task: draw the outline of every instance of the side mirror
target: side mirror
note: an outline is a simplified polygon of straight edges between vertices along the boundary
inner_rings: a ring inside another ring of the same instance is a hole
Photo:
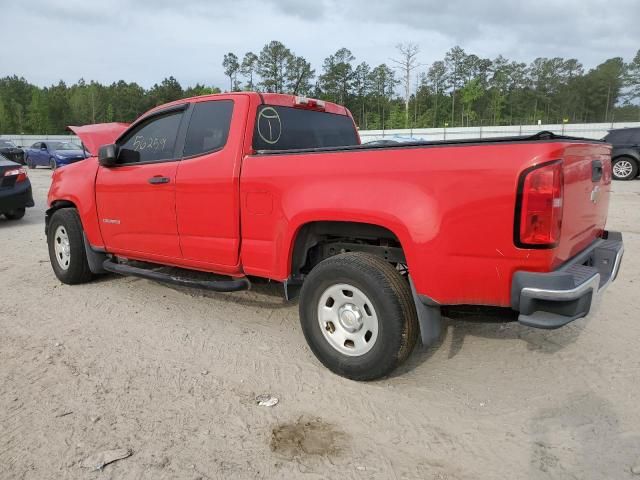
[[[111,167],[117,164],[118,152],[118,146],[115,144],[107,144],[109,145],[104,145],[99,148],[98,159],[101,166],[107,167]]]

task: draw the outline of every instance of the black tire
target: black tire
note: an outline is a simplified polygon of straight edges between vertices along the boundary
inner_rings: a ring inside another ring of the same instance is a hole
[[[56,170],[57,166],[55,159],[51,158],[50,161],[49,165],[51,170],[53,171]]]
[[[616,180],[631,180],[635,179],[638,175],[638,162],[634,159],[630,157],[626,156],[621,156],[614,159],[612,163],[613,177]],[[623,166],[623,165],[628,168],[619,168]],[[625,175],[620,173],[625,172]],[[617,169],[618,173],[615,173]]]
[[[27,157],[25,161],[28,168],[30,169],[34,169],[36,168],[35,166],[29,157]]]
[[[355,380],[372,380],[385,376],[406,360],[416,344],[419,330],[415,306],[409,284],[392,265],[380,258],[364,253],[354,253],[341,254],[325,259],[316,266],[305,279],[301,292],[299,309],[302,329],[310,348],[321,363],[336,374]],[[331,286],[344,283],[357,288],[368,297],[378,317],[378,333],[374,344],[364,355],[350,356],[340,352],[329,341],[322,332],[318,313],[319,303],[323,295]]]
[[[50,261],[56,277],[63,283],[72,285],[75,284],[86,283],[92,279],[92,275],[87,260],[83,237],[83,231],[80,219],[75,208],[63,208],[54,212],[49,224],[47,239]],[[61,266],[56,257],[55,245],[57,232],[59,227],[62,227],[68,238],[69,244],[69,262],[66,269]]]
[[[23,218],[25,214],[26,210],[25,208],[19,208],[21,209],[16,209],[12,211],[3,213],[8,220],[18,220]]]

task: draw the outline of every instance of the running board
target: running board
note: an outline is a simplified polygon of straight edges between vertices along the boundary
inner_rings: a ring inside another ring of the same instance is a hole
[[[161,272],[156,270],[152,270],[114,262],[110,259],[103,261],[103,268],[107,271],[118,274],[138,277],[179,286],[203,289],[220,292],[230,292],[248,290],[251,284],[246,277],[229,280],[203,280],[194,278],[190,278]]]

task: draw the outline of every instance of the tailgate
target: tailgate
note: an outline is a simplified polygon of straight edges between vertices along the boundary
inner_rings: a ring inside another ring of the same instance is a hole
[[[579,143],[567,144],[564,150],[563,160],[564,180],[564,204],[562,226],[560,242],[555,252],[554,267],[562,264],[590,245],[595,239],[601,236],[606,224],[611,184],[611,160],[610,155],[611,147],[605,143]]]

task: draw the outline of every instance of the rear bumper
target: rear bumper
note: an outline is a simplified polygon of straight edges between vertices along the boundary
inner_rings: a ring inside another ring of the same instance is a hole
[[[33,207],[34,204],[30,182],[27,182],[19,184],[14,188],[4,191],[0,191],[0,213],[7,212],[28,207]]]
[[[624,251],[621,232],[606,232],[605,238],[597,240],[588,248],[555,271],[547,273],[525,272],[521,271],[514,274],[511,293],[512,308],[519,312],[518,320],[521,324],[537,328],[552,329],[561,327],[572,321],[588,315],[597,297],[617,276],[621,263]]]

